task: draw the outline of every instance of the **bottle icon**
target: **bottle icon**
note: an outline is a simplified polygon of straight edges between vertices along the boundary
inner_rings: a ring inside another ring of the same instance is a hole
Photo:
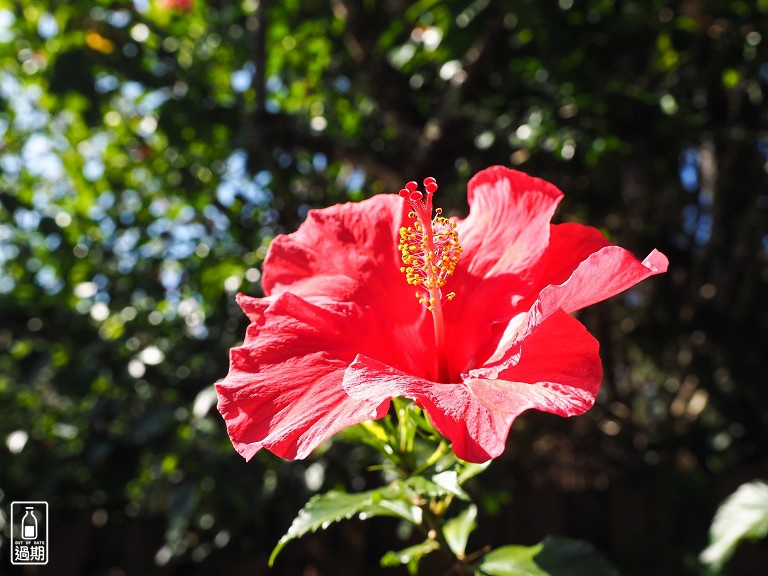
[[[33,512],[33,507],[25,507],[26,512],[21,521],[22,531],[22,538],[26,540],[32,540],[37,538],[38,526],[38,522]]]

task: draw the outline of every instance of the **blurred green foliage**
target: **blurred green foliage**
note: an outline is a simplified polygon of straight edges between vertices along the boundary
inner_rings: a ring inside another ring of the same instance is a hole
[[[600,340],[607,373],[599,405],[585,417],[569,422],[531,413],[518,421],[511,434],[508,453],[490,469],[479,489],[491,544],[495,530],[530,545],[552,532],[593,540],[626,574],[693,574],[718,500],[744,480],[767,475],[768,417],[764,386],[768,357],[768,199],[767,176],[768,3],[763,0],[473,0],[308,0],[197,0],[187,3],[164,0],[0,0],[0,503],[35,498],[49,500],[58,532],[71,534],[73,552],[52,569],[55,574],[160,573],[253,573],[264,568],[269,552],[309,495],[322,487],[367,488],[366,450],[336,442],[307,463],[286,464],[266,454],[246,465],[232,450],[214,406],[213,382],[227,371],[227,350],[241,339],[246,322],[233,303],[236,290],[259,295],[260,264],[274,235],[295,229],[310,208],[397,190],[406,181],[432,175],[439,180],[443,207],[462,213],[466,180],[477,170],[494,163],[516,166],[557,183],[567,194],[558,218],[598,225],[614,240],[642,255],[657,246],[670,256],[671,272],[581,316]],[[311,540],[284,573],[374,574],[379,568],[368,560],[399,544],[378,544],[378,532],[339,533],[349,565],[337,566],[331,540]],[[765,562],[765,548],[736,555],[734,574],[755,574]]]

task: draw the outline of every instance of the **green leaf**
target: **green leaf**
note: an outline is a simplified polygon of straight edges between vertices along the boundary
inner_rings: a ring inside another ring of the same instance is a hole
[[[389,487],[384,490],[391,491],[395,494],[404,494],[412,499],[417,497],[428,498],[436,498],[451,495],[456,495],[454,491],[438,483],[420,476],[416,476],[403,480],[398,480],[392,483]]]
[[[484,556],[476,572],[476,576],[541,576],[545,574],[536,564],[533,558],[543,549],[543,543],[531,547],[521,546],[505,546],[494,550]]]
[[[432,481],[439,486],[443,488],[451,494],[465,501],[470,501],[471,499],[467,493],[461,489],[458,479],[458,475],[456,471],[448,470],[437,474],[432,477]]]
[[[333,523],[359,515],[363,518],[368,518],[376,516],[397,516],[402,517],[401,510],[394,502],[387,502],[388,496],[380,489],[352,494],[340,491],[331,491],[324,494],[313,496],[300,511],[287,532],[276,545],[269,559],[270,567],[279,553],[288,542],[320,529],[325,529]]]
[[[459,485],[462,485],[470,479],[486,470],[493,460],[488,461],[483,463],[479,463],[462,462],[457,478]]]
[[[391,551],[386,553],[382,558],[380,562],[381,566],[386,567],[394,567],[405,564],[408,568],[409,574],[414,575],[418,573],[418,564],[421,558],[434,551],[439,549],[439,544],[434,540],[428,539],[421,543],[404,549],[400,551]]]
[[[701,562],[710,566],[713,571],[718,572],[733,554],[741,541],[746,538],[765,538],[768,534],[768,483],[761,481],[753,481],[742,485],[720,505],[716,513],[710,529],[710,544],[701,554],[699,558]]]
[[[467,542],[470,535],[477,526],[476,518],[477,516],[477,509],[475,505],[471,505],[457,516],[447,521],[443,528],[443,534],[450,548],[459,559],[465,556]]]
[[[548,536],[543,542],[533,546],[507,546],[494,550],[483,557],[475,572],[476,576],[617,576],[618,572],[589,544],[582,541]]]

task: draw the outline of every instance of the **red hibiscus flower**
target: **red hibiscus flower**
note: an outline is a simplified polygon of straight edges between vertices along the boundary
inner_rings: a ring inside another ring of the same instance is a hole
[[[603,375],[596,340],[569,314],[627,289],[648,276],[666,271],[668,259],[655,249],[643,262],[608,241],[597,229],[573,223],[554,225],[549,222],[563,194],[549,183],[503,167],[493,167],[476,174],[468,186],[469,216],[463,220],[432,217],[432,196],[437,187],[433,179],[426,179],[424,194],[411,182],[398,196],[385,194],[360,202],[311,211],[296,233],[276,237],[263,264],[264,299],[238,295],[238,302],[250,320],[244,344],[231,350],[229,374],[217,384],[220,410],[235,448],[248,460],[263,447],[284,458],[304,458],[323,441],[345,427],[385,415],[394,396],[410,398],[426,411],[434,427],[451,441],[457,457],[478,463],[502,454],[512,421],[522,412],[532,408],[564,416],[581,414],[593,405]]]

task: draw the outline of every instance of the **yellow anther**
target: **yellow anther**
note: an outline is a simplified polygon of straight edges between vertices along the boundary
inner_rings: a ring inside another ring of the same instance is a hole
[[[441,299],[452,300],[456,294],[452,292],[444,297],[440,295],[440,291],[454,272],[462,250],[456,229],[456,222],[442,216],[443,211],[439,208],[435,209],[435,214],[432,218],[432,194],[436,188],[433,181],[427,194],[416,200],[410,200],[407,193],[404,197],[413,209],[407,215],[414,220],[411,226],[403,226],[398,229],[399,241],[397,245],[403,264],[400,269],[406,276],[407,284],[420,288],[416,293],[419,303],[423,304],[431,311],[439,310]]]

